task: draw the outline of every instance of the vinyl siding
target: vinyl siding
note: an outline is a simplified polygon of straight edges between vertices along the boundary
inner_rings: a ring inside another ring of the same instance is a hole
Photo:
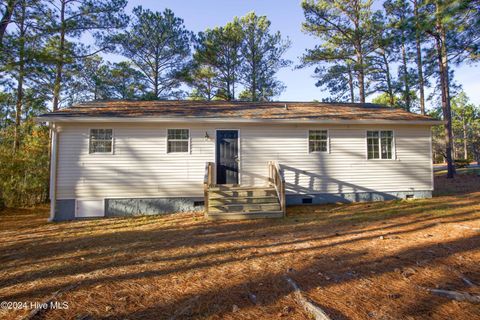
[[[229,125],[227,129],[240,129],[240,183],[246,185],[264,185],[267,177],[267,161],[278,160],[284,169],[288,193],[337,193],[342,192],[432,190],[432,178],[430,154],[430,128],[425,126],[341,126],[251,125],[243,124],[233,127]],[[96,124],[92,126],[84,124],[70,124],[60,125],[57,177],[57,199],[83,198],[82,199],[137,197],[198,197],[203,195],[203,181],[205,162],[215,160],[215,129],[224,129],[221,125],[198,125],[172,124],[167,126],[160,124]],[[396,160],[366,160],[366,130],[394,130]],[[114,128],[114,150],[112,154],[88,154],[88,137],[90,128]],[[190,128],[190,153],[166,154],[166,136],[167,128]],[[308,129],[329,129],[330,147],[328,153],[308,153]],[[210,137],[209,141],[205,139],[205,131]]]

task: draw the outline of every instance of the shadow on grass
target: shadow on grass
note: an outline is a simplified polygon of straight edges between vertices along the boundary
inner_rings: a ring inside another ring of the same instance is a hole
[[[239,263],[264,259],[279,261],[284,257],[292,257],[279,269],[265,269],[261,275],[256,275],[241,283],[212,287],[206,286],[194,294],[186,293],[178,296],[170,301],[148,306],[134,312],[117,313],[112,318],[164,318],[176,314],[181,318],[217,316],[221,318],[230,312],[233,301],[240,309],[254,307],[248,296],[251,291],[258,296],[260,305],[270,305],[292,293],[283,278],[295,257],[306,256],[310,258],[300,269],[289,273],[305,291],[313,291],[318,287],[327,289],[332,286],[393,272],[396,268],[414,266],[421,260],[441,260],[457,254],[478,250],[480,236],[471,236],[445,242],[413,246],[399,252],[382,254],[381,258],[369,259],[367,250],[362,250],[362,242],[374,240],[379,237],[400,237],[432,228],[440,224],[457,224],[463,222],[478,220],[480,192],[461,195],[415,201],[304,207],[297,213],[294,207],[286,219],[231,222],[211,222],[193,219],[191,215],[93,220],[53,224],[48,224],[28,210],[19,215],[13,214],[0,215],[3,225],[9,227],[1,229],[0,262],[4,276],[0,276],[0,300],[16,301],[48,296],[54,292],[75,283],[75,291],[87,290],[100,284],[125,282],[162,277],[199,270],[213,270]],[[326,305],[325,309],[335,318],[342,319],[348,317],[332,306]],[[429,308],[428,301],[418,301],[419,308],[433,310],[442,304],[436,299]],[[338,250],[347,245],[354,245],[358,248],[353,252]],[[331,282],[317,276],[318,272],[330,274]],[[145,265],[147,270],[138,271],[137,265]],[[450,279],[438,279],[446,283]],[[408,314],[408,310],[404,310],[402,315]],[[179,315],[179,310],[187,310]],[[163,291],[169,288],[156,288]]]

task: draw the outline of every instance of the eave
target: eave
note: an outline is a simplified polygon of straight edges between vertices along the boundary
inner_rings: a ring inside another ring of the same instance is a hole
[[[360,119],[356,120],[348,119],[262,119],[240,118],[176,118],[154,117],[78,117],[56,116],[35,117],[36,122],[61,123],[241,123],[264,124],[343,124],[347,125],[362,124],[381,124],[412,125],[427,125],[432,126],[445,124],[443,120],[396,120],[374,119]]]

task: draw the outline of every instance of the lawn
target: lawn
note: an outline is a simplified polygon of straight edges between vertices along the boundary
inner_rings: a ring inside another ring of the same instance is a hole
[[[310,319],[295,298],[284,276],[290,277],[300,286],[304,294],[334,319],[480,319],[480,305],[433,295],[427,288],[452,290],[480,295],[480,177],[467,172],[450,182],[440,174],[435,177],[437,196],[432,199],[339,205],[290,207],[286,219],[224,222],[206,221],[189,213],[154,217],[106,219],[47,224],[48,208],[22,209],[8,209],[0,213],[0,301],[43,302],[50,300],[68,304],[68,309],[50,309],[36,314],[35,319],[183,319],[197,318],[218,319]],[[18,310],[0,310],[0,319],[18,319],[32,311],[27,308]]]

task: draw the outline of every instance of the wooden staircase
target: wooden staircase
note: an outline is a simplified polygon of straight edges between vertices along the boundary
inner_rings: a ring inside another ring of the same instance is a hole
[[[213,163],[207,163],[206,174],[204,183],[205,199],[205,217],[212,220],[227,219],[244,219],[267,218],[282,218],[285,214],[284,186],[280,185],[283,179],[278,180],[281,176],[278,171],[278,178],[272,177],[270,178],[267,185],[263,187],[253,186],[229,185],[215,185],[212,183],[213,179]],[[274,169],[270,168],[269,172],[271,177],[274,173]]]
[[[283,213],[274,187],[257,187],[235,186],[223,185],[210,188],[208,194],[208,213],[207,218],[212,219],[242,219],[265,218],[275,218],[282,217]]]

